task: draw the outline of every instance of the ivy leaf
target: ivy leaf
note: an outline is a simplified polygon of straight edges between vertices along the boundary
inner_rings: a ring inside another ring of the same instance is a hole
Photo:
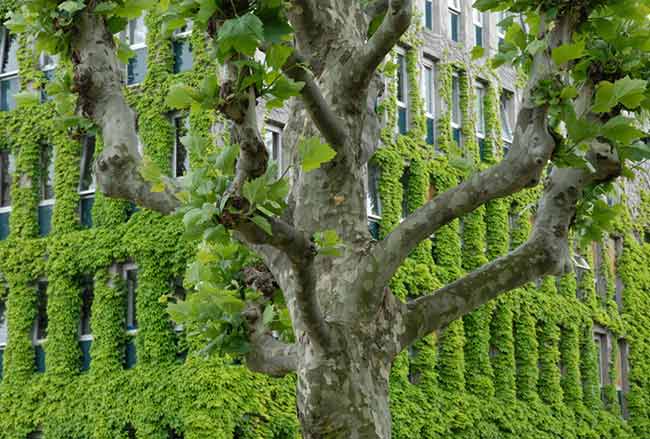
[[[31,105],[35,105],[40,103],[40,97],[38,93],[29,91],[24,91],[14,95],[14,98],[18,107],[23,107]]]
[[[226,20],[219,30],[217,39],[218,51],[222,60],[227,58],[234,52],[241,53],[249,56],[253,56],[260,42],[264,38],[263,31],[263,23],[257,16],[251,13],[248,13],[240,17]]]
[[[313,137],[301,141],[298,147],[301,158],[303,171],[310,172],[319,168],[322,164],[331,161],[336,156],[336,152],[327,144],[321,143],[318,137]]]
[[[584,55],[585,43],[584,41],[580,41],[572,44],[565,44],[561,46],[554,48],[551,55],[553,60],[558,66],[579,58]]]
[[[259,215],[256,215],[251,218],[251,221],[257,225],[269,235],[273,235],[271,225],[267,219]]]

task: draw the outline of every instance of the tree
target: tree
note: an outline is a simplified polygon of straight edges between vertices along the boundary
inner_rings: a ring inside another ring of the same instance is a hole
[[[365,195],[366,164],[378,147],[381,122],[374,108],[375,99],[384,92],[381,66],[412,23],[413,3],[409,0],[379,0],[362,4],[351,0],[185,0],[181,2],[142,0],[92,1],[24,0],[6,24],[33,37],[37,49],[59,54],[71,63],[73,74],[49,86],[65,124],[72,130],[95,128],[102,134],[104,148],[95,165],[99,189],[108,196],[127,199],[164,214],[181,213],[190,239],[200,240],[196,261],[187,274],[197,291],[184,302],[170,306],[175,317],[202,330],[210,348],[242,356],[251,370],[276,376],[296,372],[298,414],[305,438],[391,437],[388,388],[390,367],[395,356],[422,337],[445,326],[501,294],[545,275],[560,275],[571,269],[571,226],[579,239],[594,239],[611,220],[612,210],[602,198],[617,176],[632,176],[635,165],[650,156],[642,126],[632,117],[650,109],[650,92],[645,88],[648,64],[648,3],[635,1],[478,0],[476,8],[516,12],[521,20],[509,19],[506,41],[494,63],[513,63],[528,76],[511,151],[502,161],[486,169],[470,173],[461,183],[435,196],[378,242],[367,231]],[[135,112],[127,105],[121,80],[122,64],[130,54],[113,36],[131,19],[154,7],[163,12],[170,32],[191,18],[214,44],[214,56],[221,68],[197,86],[181,85],[169,91],[169,102],[177,108],[196,106],[217,111],[230,122],[232,139],[221,147],[191,131],[184,140],[202,161],[182,183],[169,178],[138,154]],[[534,230],[524,245],[429,294],[404,304],[387,287],[393,275],[417,245],[445,225],[489,202],[538,185],[547,170],[543,193],[536,208]],[[294,156],[289,184],[269,162],[259,127],[258,108],[289,105],[291,117],[285,132]],[[262,62],[255,53],[266,53]]]

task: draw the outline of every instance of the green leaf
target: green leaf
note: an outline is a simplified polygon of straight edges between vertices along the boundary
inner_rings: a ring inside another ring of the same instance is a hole
[[[527,46],[526,50],[530,55],[534,56],[540,51],[546,49],[547,45],[547,44],[546,40],[542,39],[536,39],[531,42]]]
[[[198,13],[196,14],[196,18],[197,22],[202,23],[207,23],[215,12],[216,12],[218,8],[216,0],[199,0],[199,5],[200,5]]]
[[[641,138],[646,134],[634,126],[634,120],[623,116],[618,116],[611,119],[603,126],[602,135],[612,141],[617,142],[623,145],[629,145]]]
[[[304,85],[304,82],[297,82],[282,75],[276,79],[272,86],[267,92],[272,95],[281,100],[285,100],[291,97],[298,96]]]
[[[558,66],[579,58],[584,55],[585,43],[584,41],[579,41],[572,44],[565,44],[561,46],[554,48],[551,55],[553,60]]]
[[[257,16],[251,13],[248,13],[243,16],[227,20],[224,23],[219,29],[217,40],[219,54],[221,59],[226,59],[234,52],[241,53],[249,56],[253,56],[261,41],[264,37],[263,30],[263,23]]]
[[[262,320],[264,325],[268,326],[274,319],[275,317],[275,311],[273,305],[267,305],[263,313],[263,318]]]
[[[567,86],[565,87],[564,87],[560,94],[560,98],[566,100],[572,99],[576,97],[577,97],[578,93],[576,88],[572,86]]]
[[[216,159],[215,163],[215,167],[220,170],[223,175],[229,176],[234,175],[236,161],[239,154],[239,145],[235,144],[226,144],[222,149]]]
[[[614,88],[614,84],[608,81],[602,81],[598,84],[596,92],[595,102],[591,110],[596,113],[603,113],[608,112],[617,104],[617,100],[615,96]]]
[[[162,177],[162,172],[158,165],[154,162],[147,156],[145,156],[140,167],[139,171],[144,180],[148,182],[156,184],[160,182]]]
[[[276,69],[280,69],[284,65],[286,61],[293,51],[293,48],[284,45],[274,44],[269,49],[266,54],[266,63],[272,68]]]
[[[337,257],[342,255],[342,245],[339,237],[336,231],[332,229],[319,232],[314,235],[314,240],[319,248],[319,254],[326,256],[332,256]]]
[[[484,56],[485,50],[484,48],[479,46],[476,46],[472,49],[471,54],[471,58],[472,60],[476,60],[481,58]]]
[[[618,150],[621,159],[627,159],[633,162],[637,162],[650,159],[650,146],[642,141],[638,141],[627,147],[619,147]]]
[[[327,144],[321,143],[319,137],[312,137],[308,139],[303,139],[298,146],[302,164],[303,171],[310,172],[320,167],[324,163],[331,161],[336,156],[336,152]]]
[[[243,188],[242,193],[247,200],[253,205],[260,204],[267,200],[269,192],[269,188],[267,179],[264,176],[248,181],[244,184]]]
[[[18,107],[23,107],[31,105],[36,105],[40,103],[40,97],[38,93],[29,91],[24,91],[14,95],[14,98]]]
[[[60,4],[59,3],[58,9],[64,11],[68,12],[70,14],[74,14],[74,13],[84,9],[85,5],[83,1],[68,0]]]
[[[256,215],[251,218],[251,221],[257,225],[269,235],[273,235],[271,225],[267,219],[259,215]]]
[[[121,40],[119,40],[117,51],[117,56],[120,61],[124,64],[128,64],[129,60],[135,56],[135,52],[130,48],[128,44]]]
[[[635,109],[640,105],[644,98],[644,93],[647,85],[647,81],[639,79],[632,79],[628,76],[616,81],[614,85],[614,92],[616,99],[629,109]]]
[[[177,84],[172,86],[167,96],[166,101],[166,105],[174,109],[188,109],[195,100],[193,97],[195,91],[190,87],[185,85]]]

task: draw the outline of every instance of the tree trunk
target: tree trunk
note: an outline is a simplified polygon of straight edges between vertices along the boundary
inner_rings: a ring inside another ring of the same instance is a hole
[[[298,371],[297,396],[298,413],[301,424],[304,439],[389,439],[391,435],[391,418],[389,406],[389,385],[390,359],[386,352],[375,350],[377,345],[361,338],[348,335],[345,339],[345,345],[333,353],[323,354],[315,353],[308,345],[302,355]]]

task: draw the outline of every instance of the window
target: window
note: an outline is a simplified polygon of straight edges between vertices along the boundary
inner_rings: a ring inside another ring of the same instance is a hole
[[[96,141],[95,136],[86,135],[82,137],[81,145],[82,149],[80,168],[79,192],[80,196],[80,218],[81,224],[88,228],[92,228],[92,209],[94,202],[94,195],[96,186],[96,182],[94,168],[94,163],[95,147]]]
[[[141,83],[144,79],[147,72],[147,50],[146,43],[147,29],[144,20],[144,16],[139,17],[128,22],[127,28],[122,37],[124,40],[135,53],[135,54],[128,62],[126,67],[127,85],[135,85]]]
[[[175,31],[172,40],[172,47],[174,58],[173,73],[180,73],[186,71],[191,70],[193,63],[192,50],[192,46],[189,38],[192,32],[193,26],[192,21],[188,21],[186,25]]]
[[[182,277],[175,277],[171,282],[171,298],[173,303],[177,303],[182,302],[186,300],[187,292],[184,286]],[[174,328],[177,332],[181,332],[183,329],[183,325],[174,323]]]
[[[39,235],[44,236],[48,235],[51,229],[51,220],[55,194],[54,191],[54,149],[51,144],[41,145],[40,156],[40,201],[38,209],[38,215]]]
[[[513,140],[513,129],[514,107],[514,102],[513,95],[508,92],[503,92],[500,98],[500,113],[502,133],[502,139],[504,143],[503,150],[504,148],[504,156],[511,148]]]
[[[54,79],[55,70],[58,63],[58,56],[53,56],[43,52],[39,58],[39,64],[40,68],[44,75],[46,83]],[[47,94],[45,90],[46,84],[43,84],[41,90],[41,102],[47,101],[51,99]]]
[[[426,125],[426,143],[433,146],[435,142],[435,77],[433,64],[429,63],[425,61],[422,74],[422,93],[424,98]]]
[[[0,302],[0,381],[3,376],[3,361],[4,351],[6,347],[8,340],[8,326],[6,305],[5,302]]]
[[[397,95],[398,117],[398,134],[406,134],[408,127],[408,122],[407,117],[408,113],[407,108],[408,90],[406,66],[404,53],[398,53],[397,58]]]
[[[423,17],[424,21],[424,25],[426,29],[431,30],[433,29],[433,1],[431,0],[425,0],[424,3],[424,12]]]
[[[137,267],[133,264],[125,264],[123,274],[126,285],[126,329],[129,331],[133,331],[137,330],[138,323],[137,322],[137,312],[136,307],[138,279],[137,278]]]
[[[82,279],[81,286],[81,303],[79,329],[79,344],[82,357],[81,371],[89,370],[91,361],[90,350],[93,340],[91,324],[92,309],[92,305],[94,297],[94,282],[91,276],[87,276]]]
[[[484,106],[485,98],[485,87],[480,84],[476,86],[475,94],[476,94],[475,98],[476,132],[480,158],[482,161],[486,160],[487,156],[485,137],[486,131],[486,126]]]
[[[608,353],[607,334],[603,332],[594,332],[594,342],[596,346],[596,350],[598,363],[599,377],[599,384],[602,389],[608,382]]]
[[[478,9],[472,8],[473,15],[474,33],[474,45],[477,47],[483,47],[484,23],[484,14],[480,11]]]
[[[174,130],[174,147],[172,157],[172,175],[176,178],[184,176],[190,169],[190,160],[188,152],[185,145],[183,144],[182,139],[187,133],[189,129],[189,117],[177,115],[172,118]]]
[[[3,240],[7,238],[9,234],[9,217],[11,209],[11,190],[13,178],[15,171],[15,163],[13,155],[7,150],[0,150],[0,240]]]
[[[626,396],[628,389],[628,372],[629,368],[628,359],[628,347],[627,342],[623,339],[618,340],[618,351],[616,359],[616,386],[619,403],[624,418],[628,418],[628,412]]]
[[[39,342],[45,340],[47,337],[48,322],[47,307],[48,297],[47,295],[48,281],[38,281],[37,286],[37,298],[36,302],[37,310],[36,318],[34,328],[34,341]]]
[[[16,106],[16,102],[14,97],[19,91],[18,69],[19,69],[17,54],[18,50],[18,43],[14,35],[10,34],[8,29],[0,25],[0,111],[6,111],[13,110]]]
[[[370,234],[375,239],[379,239],[379,228],[381,217],[381,201],[379,191],[379,182],[380,172],[376,165],[369,163],[368,166],[368,188],[366,200]]]
[[[452,41],[457,42],[460,40],[460,23],[461,11],[460,0],[448,0],[448,8],[450,21],[449,22],[449,36]]]
[[[452,106],[451,110],[452,114],[451,122],[452,130],[452,136],[458,148],[461,148],[462,144],[461,127],[460,94],[460,83],[458,74],[454,73],[452,77]]]
[[[507,19],[510,17],[507,11],[499,11],[496,16],[497,26],[497,30],[498,44],[500,48],[505,40],[505,36],[508,25]]]
[[[269,154],[269,158],[277,164],[278,170],[278,176],[282,175],[284,171],[284,168],[282,152],[282,142],[281,129],[277,125],[267,124],[265,128],[264,139],[267,151]]]
[[[409,194],[410,174],[410,168],[406,167],[400,179],[400,183],[402,187],[403,191],[402,198],[402,212],[401,217],[402,219],[406,218],[409,214],[408,201]]]

